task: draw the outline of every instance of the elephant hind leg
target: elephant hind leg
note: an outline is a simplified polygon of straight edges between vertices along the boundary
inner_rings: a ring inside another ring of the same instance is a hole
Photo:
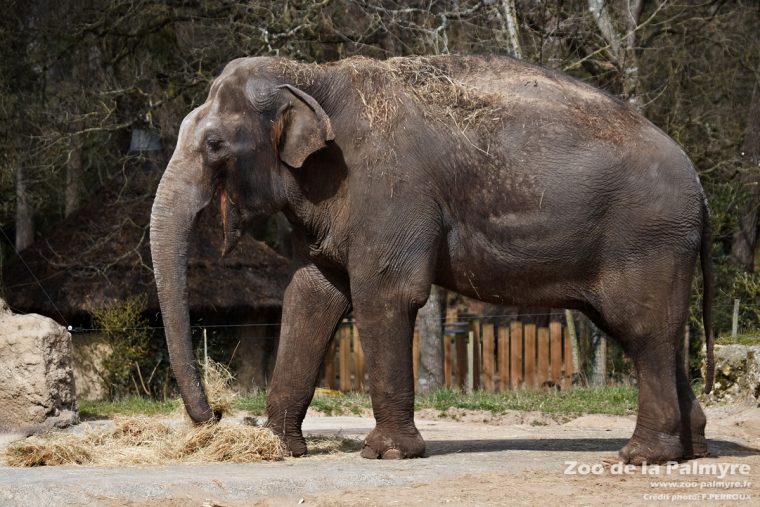
[[[639,395],[639,406],[636,427],[630,440],[620,451],[620,457],[624,462],[639,465],[643,463],[661,463],[680,460],[684,457],[684,447],[681,439],[682,421],[676,378],[675,351],[661,342],[661,346],[652,346],[634,353],[634,361],[638,373]]]
[[[693,265],[683,258],[663,255],[661,252],[629,270],[617,269],[602,281],[603,296],[595,307],[597,323],[614,338],[616,338],[633,361],[638,374],[639,400],[637,423],[633,436],[620,452],[620,457],[627,463],[661,463],[685,458],[696,452],[704,452],[703,424],[704,415],[690,392],[679,358],[680,345],[688,309]]]
[[[683,357],[679,354],[676,368],[677,384],[681,422],[680,436],[684,452],[684,459],[703,457],[708,454],[705,435],[706,417],[689,383],[683,364]]]

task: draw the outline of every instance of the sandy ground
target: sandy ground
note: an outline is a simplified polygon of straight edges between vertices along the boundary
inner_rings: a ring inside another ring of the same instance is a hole
[[[22,469],[0,466],[0,505],[104,505],[174,505],[178,506],[307,505],[329,506],[422,505],[444,504],[461,505],[604,505],[620,502],[633,506],[663,503],[687,505],[760,505],[760,408],[727,406],[708,408],[708,434],[712,456],[672,467],[623,468],[603,464],[623,446],[633,430],[635,418],[592,415],[569,421],[539,413],[513,412],[497,416],[479,412],[451,411],[443,417],[436,410],[417,413],[417,424],[427,442],[427,458],[402,461],[364,460],[354,451],[249,465],[219,464],[121,468],[97,468],[72,466]],[[373,420],[366,417],[307,417],[304,427],[308,434],[359,438],[373,427]]]

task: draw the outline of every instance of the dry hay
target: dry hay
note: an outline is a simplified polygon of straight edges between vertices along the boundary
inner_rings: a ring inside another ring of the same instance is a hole
[[[425,118],[452,127],[464,134],[467,130],[492,127],[500,122],[501,107],[498,98],[469,85],[456,77],[451,65],[452,60],[445,57],[416,57],[412,58],[398,57],[380,61],[359,57],[355,57],[339,62],[351,71],[352,78],[364,107],[364,112],[371,127],[376,127],[386,132],[396,124],[395,119],[409,107],[404,101],[410,100],[419,107]]]
[[[115,417],[112,427],[86,425],[83,431],[76,433],[58,431],[32,437],[9,445],[4,453],[8,465],[21,467],[69,465],[110,466],[222,462],[249,463],[267,460],[279,460],[285,456],[285,450],[279,438],[269,429],[226,423],[194,425],[188,420],[177,426],[155,417],[138,416],[134,417]],[[232,377],[227,368],[212,362],[203,377],[212,410],[222,413],[230,413],[232,400],[235,394],[229,387]]]
[[[363,443],[363,438],[352,438],[339,435],[333,435],[331,436],[310,436],[306,437],[307,448],[310,455],[330,455],[344,453],[351,453],[361,450]]]
[[[23,441],[11,444],[5,451],[6,462],[9,466],[24,467],[30,467],[46,465],[50,466],[76,464],[80,465],[90,463],[92,459],[91,448],[86,447],[77,442],[65,441],[59,442],[40,437],[32,437]]]
[[[415,98],[415,102],[422,106],[423,113],[429,119],[445,122],[451,120],[463,133],[469,128],[478,128],[490,125],[500,121],[499,113],[500,109],[498,99],[471,86],[454,77],[448,59],[420,57],[418,58],[393,58],[383,62],[390,74],[391,83],[401,83],[407,94]]]
[[[202,372],[201,379],[209,406],[212,412],[224,416],[232,413],[232,403],[238,394],[233,388],[234,376],[228,367],[215,361],[209,360],[207,364],[198,366]],[[187,412],[183,403],[179,403],[177,408],[173,414],[183,417],[188,422],[192,422]]]
[[[272,67],[275,72],[291,81],[297,86],[312,86],[323,70],[331,68],[348,71],[349,81],[362,102],[364,115],[371,127],[379,128],[381,132],[389,133],[398,116],[406,110],[410,101],[417,105],[426,119],[442,123],[463,133],[470,129],[487,129],[501,122],[503,113],[499,98],[467,84],[461,79],[456,77],[452,67],[453,60],[447,57],[397,57],[382,61],[358,56],[323,65],[301,63],[285,59],[277,60]],[[466,68],[460,73],[467,74]]]
[[[232,413],[232,403],[237,394],[231,387],[234,378],[231,370],[222,364],[210,360],[204,369],[203,384],[210,407],[213,412],[219,414],[226,415]]]
[[[284,58],[280,58],[273,61],[270,68],[275,73],[292,81],[292,84],[299,88],[312,86],[316,80],[320,70],[320,65],[313,63],[304,63]]]
[[[114,428],[106,428],[89,426],[81,433],[53,432],[11,444],[6,450],[5,457],[8,465],[22,467],[64,465],[114,466],[222,462],[245,463],[282,459],[285,454],[280,439],[268,429],[222,423],[175,427],[155,418],[141,417],[116,418]]]

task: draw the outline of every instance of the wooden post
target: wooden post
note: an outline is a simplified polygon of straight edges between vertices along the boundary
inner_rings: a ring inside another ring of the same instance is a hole
[[[523,378],[522,370],[523,348],[523,325],[521,321],[513,320],[510,326],[510,388],[513,390],[520,388]]]
[[[593,384],[596,385],[606,385],[607,375],[607,356],[606,337],[601,331],[597,329],[597,337],[595,341]]]
[[[358,392],[364,392],[365,388],[364,383],[365,369],[363,348],[362,348],[357,326],[355,321],[352,326],[352,333],[353,351],[355,370],[356,385],[355,387]]]
[[[732,321],[731,338],[735,339],[738,333],[738,323],[740,303],[740,299],[735,299],[734,301],[732,317]]]
[[[500,384],[500,392],[506,392],[509,388],[509,333],[509,329],[505,326],[500,326],[498,329],[498,348],[499,360],[498,364]]]
[[[340,338],[340,362],[339,366],[340,372],[340,390],[343,392],[350,392],[352,387],[350,371],[351,354],[350,345],[350,337],[348,332],[348,328],[345,321],[340,324],[338,333]]]
[[[466,393],[472,393],[474,389],[474,340],[475,342],[474,335],[475,337],[474,331],[469,331],[469,338],[467,342],[467,362],[468,366],[467,370]]]
[[[203,334],[204,356],[204,380],[207,385],[208,382],[208,371],[209,365],[208,358],[207,335],[207,329],[203,327]]]
[[[480,320],[473,320],[471,323],[471,328],[473,333],[472,338],[474,338],[473,342],[472,377],[473,381],[472,386],[473,390],[481,389],[481,345]]]
[[[334,336],[330,342],[324,363],[325,365],[325,383],[329,389],[336,389],[336,383],[335,359],[336,353],[336,339]]]
[[[573,376],[573,370],[572,335],[570,326],[565,328],[563,340],[564,340],[563,355],[562,359],[563,361],[563,367],[562,388],[567,389],[572,386]]]
[[[461,333],[456,335],[456,372],[457,386],[464,391],[467,387],[467,379],[469,366],[468,357],[468,336]]]
[[[538,329],[537,350],[537,362],[538,366],[537,371],[537,383],[538,387],[542,387],[549,378],[549,328],[542,327]]]
[[[525,387],[531,389],[536,387],[536,324],[525,324],[523,328],[524,338],[524,383]]]
[[[579,339],[578,334],[576,331],[573,314],[571,310],[565,310],[565,317],[569,334],[570,345],[571,349],[570,364],[572,369],[574,367],[579,368],[580,363],[579,344]],[[572,375],[575,373],[573,369],[570,374],[572,383]]]
[[[452,387],[452,355],[451,353],[452,339],[450,335],[444,335],[444,386],[448,387]]]
[[[483,323],[482,351],[483,359],[482,363],[483,367],[483,388],[490,393],[495,391],[494,379],[495,367],[495,352],[494,329],[494,323]]]
[[[552,379],[555,384],[560,384],[561,380],[562,360],[561,361],[562,347],[562,326],[560,322],[550,322],[550,328],[551,343],[550,347],[551,351],[551,365]]]

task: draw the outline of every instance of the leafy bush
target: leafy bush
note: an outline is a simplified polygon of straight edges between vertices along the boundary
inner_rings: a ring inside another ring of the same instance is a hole
[[[141,363],[145,362],[148,356],[151,335],[147,320],[143,315],[147,304],[145,295],[129,297],[126,301],[117,301],[91,310],[94,326],[103,333],[110,351],[103,361],[100,375],[110,400],[122,398],[131,394],[148,394],[141,371]],[[142,384],[143,390],[138,387],[138,382]]]

